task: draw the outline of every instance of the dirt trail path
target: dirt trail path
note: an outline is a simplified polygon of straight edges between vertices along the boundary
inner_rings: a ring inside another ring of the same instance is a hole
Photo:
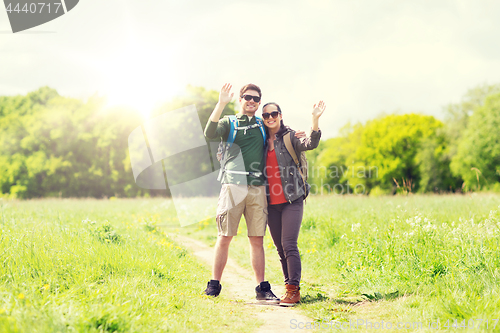
[[[291,332],[295,332],[298,330],[290,329],[290,322],[293,318],[298,322],[307,322],[312,320],[298,313],[297,309],[255,303],[255,288],[256,284],[253,278],[253,273],[237,265],[234,261],[229,258],[221,282],[223,287],[222,292],[231,295],[236,300],[241,300],[247,303],[253,311],[258,319],[264,321],[264,324],[256,331],[260,333]],[[213,264],[213,257],[214,253],[213,249],[201,242],[181,235],[175,235],[174,238],[177,242],[189,250],[204,263],[211,267]],[[278,297],[284,294],[284,286],[272,286],[274,292]]]

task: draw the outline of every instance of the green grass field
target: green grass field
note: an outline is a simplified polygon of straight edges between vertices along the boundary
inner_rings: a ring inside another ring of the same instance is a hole
[[[203,267],[184,250],[170,241],[168,237],[154,226],[161,216],[174,219],[174,211],[168,209],[166,199],[148,200],[48,200],[0,202],[0,256],[2,264],[0,268],[0,332],[166,332],[218,332],[223,329],[229,332],[250,332],[260,323],[245,315],[246,309],[240,304],[233,303],[227,298],[210,299],[201,294],[210,276],[208,267]]]
[[[318,196],[309,198],[306,207],[299,242],[303,266],[303,278],[301,290],[304,302],[299,306],[306,314],[318,322],[367,320],[397,323],[423,323],[423,327],[438,320],[441,329],[454,329],[458,327],[476,328],[500,331],[500,325],[496,325],[500,316],[500,211],[500,195],[472,194],[471,195],[399,196],[375,198],[348,196]],[[266,275],[273,284],[283,283],[276,252],[269,235],[266,235],[267,259]],[[231,256],[237,258],[241,265],[250,268],[248,256],[248,242],[245,238],[246,231],[240,225],[241,237],[236,237],[231,246]],[[192,236],[213,244],[215,240],[213,226],[201,225],[196,229],[187,232]]]
[[[259,326],[244,305],[230,301],[230,294],[213,300],[200,295],[210,277],[210,267],[203,266],[170,239],[172,233],[181,233],[213,245],[216,238],[215,221],[207,220],[188,227],[160,227],[175,222],[175,211],[171,201],[164,199],[64,200],[0,201],[1,254],[0,331],[13,332],[104,331],[134,331],[143,332],[166,331],[206,331],[251,332]],[[441,329],[454,329],[453,325],[498,331],[500,270],[500,196],[484,194],[472,195],[369,197],[315,196],[307,200],[299,244],[303,263],[302,304],[297,307],[313,320],[346,322],[357,320],[424,323],[439,321]],[[242,266],[249,268],[247,233],[242,220],[239,234],[232,243],[230,253]],[[273,285],[283,283],[276,253],[268,234],[265,240],[267,255],[266,275]]]

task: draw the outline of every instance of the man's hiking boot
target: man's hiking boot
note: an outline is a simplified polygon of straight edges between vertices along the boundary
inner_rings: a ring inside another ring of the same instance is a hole
[[[268,281],[265,281],[260,283],[255,289],[256,293],[256,299],[259,301],[270,303],[274,303],[276,304],[280,302],[279,298],[271,292],[271,287]]]
[[[207,283],[207,287],[204,292],[205,294],[205,295],[217,297],[220,294],[222,287],[219,281],[217,280],[211,280]]]
[[[284,287],[286,287],[286,292],[280,302],[280,306],[293,306],[298,303],[300,302],[300,287],[295,285],[288,284]]]

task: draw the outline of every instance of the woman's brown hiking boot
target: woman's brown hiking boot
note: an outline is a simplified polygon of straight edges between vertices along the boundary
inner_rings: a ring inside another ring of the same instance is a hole
[[[280,302],[280,306],[293,306],[298,303],[300,302],[300,288],[299,286],[287,284],[285,287],[286,287],[286,293],[283,297]]]

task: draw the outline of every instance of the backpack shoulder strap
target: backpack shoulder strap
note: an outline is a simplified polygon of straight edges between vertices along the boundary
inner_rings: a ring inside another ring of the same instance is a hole
[[[290,131],[283,136],[283,138],[285,145],[286,148],[293,159],[296,165],[299,165],[299,161],[297,157],[296,153],[291,142],[290,135]]]
[[[290,136],[291,136],[290,131],[283,136],[284,143],[287,150],[290,154],[292,158],[297,166],[298,171],[303,181],[304,186],[305,188],[306,193],[307,191],[307,187],[305,178],[301,169],[299,166],[300,164],[292,144]]]
[[[256,116],[256,121],[259,126],[260,130],[264,140],[264,145],[266,145],[266,134],[263,123],[262,118]]]
[[[229,115],[228,118],[229,118],[230,128],[227,141],[227,145],[228,144],[230,148],[234,142],[237,132],[237,123],[238,123],[237,119],[235,115]]]

